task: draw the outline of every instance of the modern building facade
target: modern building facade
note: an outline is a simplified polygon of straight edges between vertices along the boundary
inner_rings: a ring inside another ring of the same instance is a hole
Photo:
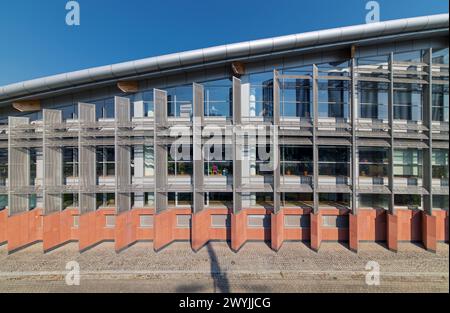
[[[270,241],[272,248],[278,250],[285,241],[309,241],[312,249],[318,250],[322,241],[344,241],[356,252],[361,241],[385,241],[388,248],[396,251],[400,241],[420,241],[427,250],[435,251],[437,241],[448,241],[449,61],[448,35],[449,17],[443,14],[326,30],[253,41],[173,54],[52,76],[0,87],[0,243],[6,243],[10,253],[42,240],[45,252],[71,241],[78,241],[81,252],[103,241],[114,241],[117,252],[140,240],[152,241],[156,251],[177,240],[189,240],[196,251],[211,240],[227,240],[235,252],[249,240]]]

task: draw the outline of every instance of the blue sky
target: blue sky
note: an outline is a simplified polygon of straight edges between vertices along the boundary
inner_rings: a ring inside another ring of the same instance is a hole
[[[1,0],[0,8],[0,85],[75,70],[163,54],[235,42],[364,23],[366,12],[365,8],[366,0],[187,0],[79,0],[81,11],[81,25],[76,27],[68,27],[65,22],[67,0]],[[381,8],[381,20],[385,20],[442,13],[448,13],[448,0],[378,0]]]

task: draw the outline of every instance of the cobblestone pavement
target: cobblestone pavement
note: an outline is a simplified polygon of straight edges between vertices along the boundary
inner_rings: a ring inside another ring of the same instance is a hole
[[[0,247],[0,292],[264,292],[449,292],[449,248],[447,244],[439,244],[437,254],[425,251],[420,246],[409,243],[401,243],[397,254],[389,251],[383,246],[375,243],[362,243],[359,252],[355,254],[339,243],[323,243],[319,253],[313,252],[306,244],[295,242],[286,242],[278,253],[274,252],[265,243],[247,243],[237,254],[232,252],[226,243],[220,242],[211,243],[195,254],[191,249],[189,243],[181,242],[171,245],[158,253],[153,252],[152,243],[139,243],[118,254],[115,253],[113,243],[104,243],[92,249],[80,254],[76,243],[71,243],[44,255],[41,244],[37,244],[10,255],[7,254],[5,247]],[[80,264],[81,274],[81,286],[67,286],[65,282],[66,264],[70,261],[76,261]],[[376,261],[380,264],[381,279],[379,286],[367,286],[364,278],[368,272],[365,268],[368,261]]]

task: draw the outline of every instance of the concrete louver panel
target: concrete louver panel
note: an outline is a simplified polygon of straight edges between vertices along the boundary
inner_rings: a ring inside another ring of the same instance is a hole
[[[394,60],[394,54],[390,52],[389,63],[389,78],[388,101],[388,122],[389,126],[390,142],[390,147],[388,151],[389,167],[388,176],[388,185],[391,192],[389,196],[389,201],[388,205],[390,213],[394,214],[395,210],[394,197],[394,68],[393,64]]]
[[[318,140],[317,136],[318,114],[319,116],[318,107],[318,97],[319,93],[318,78],[318,69],[316,65],[313,65],[313,97],[312,95],[313,101],[313,208],[314,214],[317,214],[319,207],[319,198],[318,191],[319,187],[318,158]]]
[[[243,149],[243,147],[241,144],[241,138],[239,134],[239,130],[241,125],[241,114],[242,97],[241,80],[235,77],[233,79],[233,125],[235,129],[233,133],[233,143],[232,147],[233,151],[233,213],[235,214],[239,212],[242,208],[242,196],[240,192],[238,192],[242,187],[242,157],[239,155]]]
[[[89,124],[94,124],[96,121],[96,114],[95,105],[83,103],[79,103],[78,107],[79,127],[79,154],[78,152],[79,160],[79,185],[80,189],[79,196],[79,208],[81,214],[92,212],[96,210],[96,197],[95,193],[96,181],[96,150],[95,146],[90,146],[85,143],[84,139],[89,133]]]
[[[30,185],[30,159],[29,150],[24,147],[13,146],[16,141],[15,138],[16,132],[22,131],[16,128],[21,125],[25,125],[29,124],[29,118],[19,117],[9,117],[8,122],[8,201],[9,215],[12,216],[29,210],[29,195],[21,191]]]
[[[51,191],[59,188],[63,185],[62,168],[62,148],[58,146],[53,146],[49,144],[55,131],[54,126],[62,123],[62,112],[59,110],[53,110],[43,109],[43,123],[44,127],[43,140],[44,178],[43,176],[44,190],[43,194],[44,206],[44,210],[45,214],[58,212],[62,210],[62,196],[60,192]]]
[[[161,129],[167,123],[167,92],[162,90],[154,89],[154,109],[155,113],[154,126],[154,141],[155,175],[155,209],[156,213],[160,213],[166,210],[168,206],[167,183],[167,163],[168,159],[167,154],[167,146],[163,143],[158,143],[158,136]]]
[[[204,185],[204,156],[202,152],[202,127],[204,116],[204,88],[202,85],[193,83],[193,88],[193,183],[194,187],[193,198],[193,203],[194,213],[198,213],[204,209],[204,191],[203,193]]]
[[[116,209],[119,213],[127,211],[131,209],[131,193],[126,191],[130,188],[128,188],[131,184],[131,147],[126,145],[121,144],[122,137],[120,133],[122,129],[126,129],[131,119],[130,100],[127,98],[115,97],[115,174],[116,192],[115,196],[116,202]]]
[[[273,180],[273,187],[274,199],[273,203],[274,209],[274,213],[278,213],[281,208],[281,195],[279,191],[280,183],[279,155],[278,134],[278,130],[280,123],[280,89],[279,82],[278,71],[274,70],[273,77],[273,123],[272,128],[269,132],[273,132],[272,141],[271,143],[270,141],[274,165]]]
[[[433,200],[432,189],[433,174],[432,173],[432,164],[433,160],[432,156],[433,144],[432,119],[433,85],[432,66],[433,68],[432,49],[429,49],[425,55],[425,61],[428,65],[427,69],[428,75],[428,84],[424,86],[423,109],[423,122],[429,131],[426,131],[427,139],[427,148],[423,150],[423,184],[428,193],[423,196],[423,205],[425,213],[432,215]]]
[[[350,93],[351,99],[350,103],[351,105],[351,131],[352,135],[351,160],[351,171],[352,191],[351,206],[353,214],[357,214],[357,210],[358,206],[357,204],[358,198],[358,190],[357,186],[359,165],[358,167],[357,150],[358,148],[356,132],[357,114],[358,107],[357,102],[357,91],[356,70],[355,72],[356,64],[356,59],[352,57],[351,62],[351,89]]]

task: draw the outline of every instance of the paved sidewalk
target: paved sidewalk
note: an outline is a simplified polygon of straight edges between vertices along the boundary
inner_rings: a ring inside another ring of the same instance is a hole
[[[409,243],[401,243],[399,253],[393,253],[377,243],[363,243],[357,255],[339,243],[323,243],[320,252],[316,253],[303,243],[287,242],[277,254],[264,243],[248,243],[236,254],[231,251],[226,243],[212,243],[195,253],[191,250],[189,243],[175,243],[158,253],[153,252],[152,243],[139,243],[116,255],[113,243],[104,243],[92,249],[80,254],[76,243],[71,243],[47,254],[42,254],[42,246],[38,244],[8,256],[5,247],[0,247],[0,292],[449,292],[449,248],[447,244],[439,244],[436,255],[426,251],[417,245]],[[81,275],[81,286],[67,286],[65,282],[66,264],[69,260],[80,263]],[[376,261],[380,264],[381,281],[379,286],[367,286],[364,280],[368,272],[365,268],[368,261]]]

